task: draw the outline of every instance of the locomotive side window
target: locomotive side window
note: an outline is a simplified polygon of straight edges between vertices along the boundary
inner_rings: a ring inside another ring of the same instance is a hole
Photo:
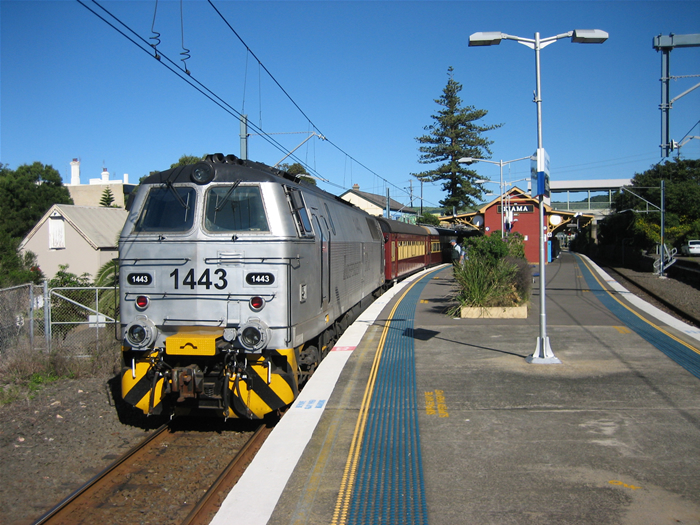
[[[196,192],[192,187],[175,187],[171,185],[151,188],[140,216],[134,227],[134,232],[183,232],[191,229],[193,223]]]
[[[373,240],[378,241],[382,241],[382,234],[379,225],[375,219],[370,218],[366,218],[367,223]]]
[[[310,219],[304,202],[303,197],[300,191],[292,188],[286,188],[288,197],[298,231],[301,237],[313,237],[313,232]]]
[[[228,186],[218,186],[210,189],[206,197],[205,220],[205,229],[215,232],[226,231],[270,231],[263,205],[259,187],[255,186],[238,186],[234,187]]]

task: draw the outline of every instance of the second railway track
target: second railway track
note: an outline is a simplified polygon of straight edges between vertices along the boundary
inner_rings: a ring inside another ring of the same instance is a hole
[[[670,278],[663,281],[659,278],[648,273],[642,273],[640,279],[637,272],[615,267],[600,261],[595,262],[628,290],[672,316],[700,329],[700,315],[692,310],[688,305],[700,305],[700,290],[692,286]]]

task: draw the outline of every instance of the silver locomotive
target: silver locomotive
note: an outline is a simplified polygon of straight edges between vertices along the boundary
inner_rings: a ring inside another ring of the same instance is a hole
[[[148,414],[203,412],[229,417],[261,418],[293,402],[300,385],[313,371],[338,334],[384,285],[384,239],[378,222],[363,211],[295,177],[265,165],[218,154],[193,165],[179,167],[151,175],[140,184],[120,238],[120,303],[123,337],[122,396],[127,402]]]

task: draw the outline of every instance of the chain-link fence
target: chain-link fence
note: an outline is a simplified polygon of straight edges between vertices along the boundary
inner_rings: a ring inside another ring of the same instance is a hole
[[[58,351],[65,355],[74,356],[90,356],[94,357],[119,345],[117,338],[119,322],[118,291],[112,287],[69,287],[48,289],[46,286],[28,284],[0,290],[0,354],[14,348],[27,348],[47,353]]]
[[[45,312],[44,305],[45,299],[44,288],[40,285],[26,284],[0,290],[0,354],[5,353],[10,349],[19,347],[48,350],[48,342],[45,329],[48,321],[48,311]]]

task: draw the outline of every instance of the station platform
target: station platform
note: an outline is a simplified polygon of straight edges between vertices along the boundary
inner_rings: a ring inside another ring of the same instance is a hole
[[[700,333],[631,295],[584,256],[564,251],[546,270],[546,325],[551,347],[560,364],[529,364],[525,359],[534,352],[540,329],[538,285],[534,285],[527,319],[461,319],[444,313],[454,286],[451,266],[425,271],[397,285],[368,308],[331,351],[224,502],[212,523],[216,525],[367,524],[621,524],[648,525],[700,523]]]

